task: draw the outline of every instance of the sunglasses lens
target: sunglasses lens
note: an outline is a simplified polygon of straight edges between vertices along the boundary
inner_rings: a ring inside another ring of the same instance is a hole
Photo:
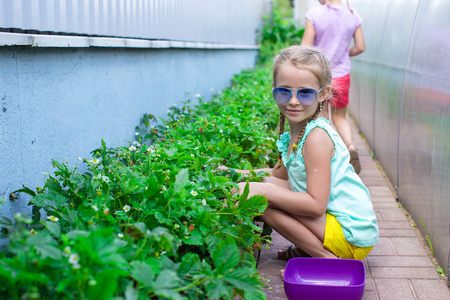
[[[315,103],[317,99],[317,94],[316,90],[308,88],[304,88],[297,91],[297,97],[302,104],[307,105],[311,105]]]
[[[291,92],[290,90],[286,88],[279,87],[274,89],[273,90],[273,97],[276,102],[280,104],[281,104],[285,103],[289,101],[291,97]]]

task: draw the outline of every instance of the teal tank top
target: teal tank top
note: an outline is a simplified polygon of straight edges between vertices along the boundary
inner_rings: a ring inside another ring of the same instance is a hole
[[[304,135],[301,140],[295,153],[292,150],[288,161],[287,153],[291,136],[289,132],[284,133],[277,142],[277,146],[281,154],[283,163],[287,169],[291,190],[297,192],[302,192],[306,193],[306,173],[304,161],[302,154],[303,145],[310,132],[317,127],[321,128],[327,132],[334,144],[334,155],[331,160],[331,174],[330,195],[327,208],[327,212],[335,216],[337,220],[341,225],[346,240],[351,244],[360,247],[367,247],[375,245],[378,242],[379,234],[376,218],[370,198],[369,192],[349,162],[350,155],[346,146],[340,136],[324,118],[320,118],[307,124]]]

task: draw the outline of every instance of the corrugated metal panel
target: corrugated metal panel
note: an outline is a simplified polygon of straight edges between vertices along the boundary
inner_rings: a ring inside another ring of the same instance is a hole
[[[73,34],[152,39],[161,39],[187,41],[246,44],[256,44],[255,30],[260,24],[262,15],[266,13],[270,0],[123,0],[42,0],[38,1],[28,0],[0,0],[0,28],[11,28],[44,32],[60,32]]]

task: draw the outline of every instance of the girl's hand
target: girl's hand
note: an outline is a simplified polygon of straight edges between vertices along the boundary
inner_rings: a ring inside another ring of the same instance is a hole
[[[248,198],[250,198],[256,195],[260,195],[265,196],[265,192],[267,188],[267,186],[272,184],[267,183],[253,182],[249,182],[249,191]],[[231,194],[238,192],[243,195],[245,188],[247,184],[247,182],[242,182],[238,184],[239,186],[239,190],[235,188],[231,189]]]

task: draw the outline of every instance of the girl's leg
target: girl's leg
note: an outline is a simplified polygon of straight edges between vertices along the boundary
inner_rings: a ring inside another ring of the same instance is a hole
[[[331,113],[333,124],[335,125],[336,129],[341,137],[345,144],[346,145],[353,144],[351,128],[346,118],[346,113],[347,107],[337,108],[332,107],[331,109]]]
[[[336,258],[334,254],[325,248],[324,248],[323,244],[326,220],[326,214],[319,218],[295,217],[277,209],[267,208],[264,213],[263,218],[264,222],[266,223],[284,237],[313,257]]]

